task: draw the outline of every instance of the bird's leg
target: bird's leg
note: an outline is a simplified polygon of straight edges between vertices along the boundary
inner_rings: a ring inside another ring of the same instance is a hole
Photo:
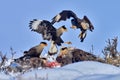
[[[72,42],[70,41],[66,42],[63,43],[67,44],[72,44]]]
[[[80,38],[81,38],[83,34],[83,32],[80,32],[79,36],[77,37]]]
[[[69,45],[73,43],[70,41],[67,42],[65,42],[62,44],[61,45],[61,47],[64,47],[64,45],[63,44],[67,44]]]
[[[75,25],[71,25],[73,26],[69,27],[75,30],[77,27]]]
[[[81,31],[81,32],[78,37],[82,40],[80,41],[83,42],[86,36],[86,31]]]
[[[79,34],[78,38],[79,37],[81,41],[82,43],[84,39],[83,36],[84,32],[83,31]]]

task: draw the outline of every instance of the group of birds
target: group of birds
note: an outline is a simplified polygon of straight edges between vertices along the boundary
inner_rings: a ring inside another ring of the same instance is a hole
[[[78,37],[80,38],[81,42],[83,42],[87,34],[87,30],[90,30],[92,32],[94,29],[94,27],[91,22],[88,18],[89,17],[85,16],[81,19],[77,17],[77,16],[73,11],[69,10],[64,10],[58,14],[54,17],[53,17],[51,22],[47,20],[42,20],[32,19],[34,20],[30,21],[30,25],[29,26],[32,32],[33,31],[34,31],[38,33],[42,34],[43,39],[46,40],[53,40],[58,46],[62,44],[60,43],[64,43],[64,42],[61,37],[62,34],[67,31],[67,27],[66,29],[65,25],[61,26],[60,28],[56,29],[54,26],[55,23],[58,22],[63,21],[61,20],[66,21],[68,19],[72,18],[71,21],[72,27],[70,28],[76,29],[80,29],[81,31]]]
[[[67,31],[67,27],[66,29],[65,25],[62,26],[57,29],[54,26],[54,25],[56,22],[65,21],[68,19],[72,18],[71,21],[72,27],[70,28],[75,29],[80,29],[81,32],[80,33],[78,37],[80,38],[81,42],[83,42],[87,34],[87,30],[90,30],[91,32],[95,29],[94,28],[91,22],[88,18],[89,17],[85,16],[81,19],[77,17],[77,16],[73,11],[69,10],[64,10],[58,14],[54,17],[53,17],[51,22],[47,20],[43,20],[33,19],[31,22],[30,20],[29,27],[31,30],[32,31],[36,32],[42,35],[43,40],[46,40],[51,41],[50,51],[49,49],[48,53],[49,55],[53,55],[57,53],[58,51],[57,46],[61,46],[62,43],[65,43],[63,39],[61,37],[63,33]],[[24,51],[24,56],[23,56],[18,59],[23,59],[25,57],[39,57],[45,46],[47,46],[47,43],[45,42],[41,42],[40,44],[36,46],[31,48],[27,51]],[[70,42],[66,42],[69,44],[70,44]]]

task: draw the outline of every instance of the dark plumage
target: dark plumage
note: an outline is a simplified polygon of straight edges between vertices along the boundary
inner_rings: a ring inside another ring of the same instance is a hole
[[[24,51],[25,55],[24,53],[24,56],[23,56],[18,59],[23,60],[23,58],[27,58],[38,57],[40,56],[45,46],[47,46],[47,43],[45,42],[41,42],[40,44],[31,48],[27,51]]]
[[[80,49],[71,48],[65,47],[63,48],[61,48],[60,53],[57,57],[56,60],[57,62],[61,63],[62,66],[72,63],[78,62],[81,61],[93,61],[104,62],[102,63],[106,62],[93,54],[86,52]]]
[[[75,49],[72,51],[73,59],[72,61],[74,62],[85,61],[97,61],[97,57],[94,55],[84,51],[80,49]]]
[[[78,18],[74,12],[69,10],[63,10],[63,11],[59,13],[59,14],[52,18],[52,22],[50,23],[54,24],[55,22],[59,22],[63,20],[65,21],[67,19],[72,18],[74,19],[71,19],[72,27],[70,27],[75,29],[75,28],[79,29],[78,28],[82,31],[81,32],[79,36],[81,40],[81,42],[83,42],[87,34],[86,31],[89,29],[91,31],[95,30],[94,29],[94,28],[91,22],[86,15],[85,17],[84,15],[83,19]]]
[[[30,21],[29,26],[32,32],[33,31],[34,31],[38,33],[42,34],[43,39],[46,40],[50,40],[51,38],[55,38],[56,37],[55,33],[56,35],[56,29],[52,26],[50,22],[46,20],[42,20],[32,19],[34,20]]]
[[[45,40],[52,40],[58,45],[62,45],[60,44],[65,42],[61,39],[61,35],[68,29],[64,26],[63,26],[58,29],[55,28],[49,21],[45,20],[41,20],[33,19],[34,20],[30,21],[29,26],[32,32],[33,31],[34,31],[40,34],[42,34],[42,38]]]
[[[52,22],[50,23],[54,24],[56,22],[60,22],[62,20],[66,21],[64,20],[68,19],[72,17],[76,19],[77,17],[75,13],[69,10],[64,10],[58,14],[54,17],[52,18]]]

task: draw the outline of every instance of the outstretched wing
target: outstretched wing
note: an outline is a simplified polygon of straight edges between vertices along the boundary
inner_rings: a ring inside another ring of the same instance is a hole
[[[52,18],[52,22],[50,23],[55,24],[53,23],[58,22],[62,20],[66,21],[64,20],[68,19],[72,17],[73,18],[77,18],[76,14],[72,11],[70,10],[63,10],[63,11],[56,15],[56,16]]]
[[[42,34],[43,39],[45,40],[49,40],[56,36],[56,30],[49,21],[45,20],[41,20],[33,19],[34,20],[30,21],[29,26],[31,30],[32,31]]]
[[[94,27],[91,22],[88,18],[87,16],[84,16],[83,20],[87,21],[85,22],[89,24],[89,30],[92,31],[94,30]]]

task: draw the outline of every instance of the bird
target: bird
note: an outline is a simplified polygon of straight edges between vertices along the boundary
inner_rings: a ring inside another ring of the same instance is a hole
[[[49,40],[53,37],[55,37],[55,35],[54,35],[56,31],[56,29],[52,26],[50,22],[46,20],[42,20],[34,19],[31,21],[30,20],[29,27],[31,30],[32,31],[36,32],[41,34],[44,40]]]
[[[62,47],[60,50],[60,52],[58,56],[56,57],[56,61],[62,65],[60,66],[62,66],[72,63],[72,57],[73,57],[71,53],[71,49],[70,51],[68,47]]]
[[[80,41],[83,42],[87,34],[87,30],[90,30],[92,32],[94,29],[94,27],[91,22],[85,14],[84,17],[81,19],[77,17],[77,16],[73,11],[69,10],[64,10],[62,11],[54,17],[52,19],[51,23],[54,24],[57,22],[59,22],[63,20],[63,21],[67,21],[65,20],[72,18],[71,21],[72,27],[70,28],[75,29],[80,29],[81,31],[81,32],[78,37],[82,40]]]
[[[58,50],[57,46],[54,41],[51,41],[50,47],[48,53],[48,55],[53,55],[57,54]]]
[[[52,18],[52,22],[51,23],[53,24],[57,22],[60,22],[61,20],[66,21],[66,20],[71,18],[72,17],[76,19],[77,19],[77,15],[72,11],[70,10],[64,10],[58,14],[54,17]]]
[[[36,32],[42,35],[43,40],[49,40],[47,41],[53,40],[59,47],[63,42],[64,44],[64,42],[61,37],[63,33],[67,31],[67,27],[66,29],[65,25],[62,26],[57,29],[52,25],[50,21],[46,20],[42,20],[34,19],[31,21],[30,20],[29,26],[31,30],[32,31]]]
[[[80,38],[81,42],[83,42],[87,34],[87,31],[81,31],[81,32],[78,37]]]
[[[25,57],[25,59],[28,58],[38,57],[39,58],[45,46],[46,48],[47,44],[46,42],[41,42],[41,43],[31,48],[27,51],[24,51],[25,54],[21,57],[17,59],[15,59],[15,61],[18,60],[23,60]]]
[[[67,64],[78,62],[83,61],[96,61],[104,63],[105,61],[102,59],[91,53],[85,51],[78,48],[70,47],[64,47],[60,49],[60,54],[56,57],[56,61],[60,63],[61,63],[62,67],[63,66]]]

